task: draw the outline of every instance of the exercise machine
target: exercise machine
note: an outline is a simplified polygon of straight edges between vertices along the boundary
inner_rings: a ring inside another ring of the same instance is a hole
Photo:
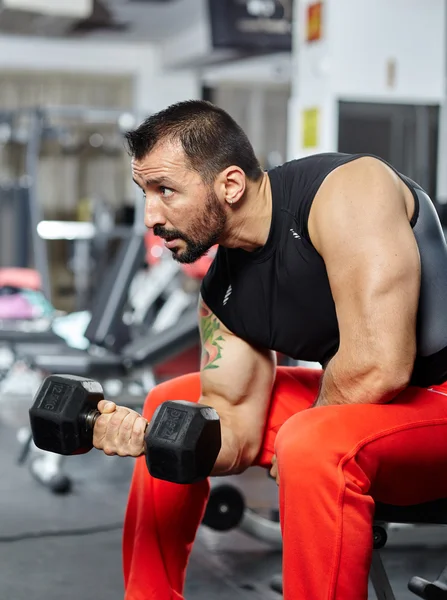
[[[376,502],[374,520],[372,530],[373,553],[370,571],[370,580],[378,600],[396,600],[379,551],[386,546],[390,524],[418,526],[423,525],[447,525],[447,498],[411,506],[396,506]],[[250,536],[267,543],[276,550],[282,550],[282,538],[278,515],[271,518],[262,515],[246,506],[242,494],[234,485],[218,484],[212,488],[210,502],[205,515],[203,524],[218,531],[226,531],[237,527]],[[417,596],[426,600],[447,600],[447,565],[435,581],[429,581],[417,576],[410,577],[407,588]],[[271,581],[271,589],[282,595],[282,575],[275,575]]]

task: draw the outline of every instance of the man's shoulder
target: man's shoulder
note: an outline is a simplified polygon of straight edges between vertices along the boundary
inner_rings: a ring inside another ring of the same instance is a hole
[[[348,160],[357,155],[337,152],[325,152],[321,153],[315,153],[297,158],[293,158],[270,170],[293,169],[302,167],[312,163],[318,164],[335,161],[344,160]]]
[[[324,175],[343,164],[352,161],[356,155],[336,152],[326,152],[313,154],[303,157],[291,159],[269,170],[268,172],[271,179],[276,179],[285,182],[287,188],[288,181],[293,186],[294,184],[305,185],[308,181],[313,183],[320,174]]]

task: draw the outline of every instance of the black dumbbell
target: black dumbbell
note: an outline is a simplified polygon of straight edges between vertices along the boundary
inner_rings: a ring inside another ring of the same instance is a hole
[[[198,482],[209,476],[221,448],[221,433],[219,416],[214,409],[201,404],[180,400],[163,402],[155,411],[152,419],[146,428],[144,446],[148,469],[153,477],[181,484]],[[64,455],[73,455],[86,453],[93,448],[93,429],[96,421],[100,414],[97,408],[99,401],[104,399],[102,386],[95,380],[69,375],[51,375],[44,380],[35,396],[33,404],[29,412],[33,439],[36,446],[44,450]]]

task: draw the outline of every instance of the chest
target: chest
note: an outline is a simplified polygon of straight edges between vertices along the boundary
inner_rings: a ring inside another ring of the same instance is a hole
[[[334,305],[324,264],[316,252],[299,244],[300,240],[292,238],[288,243],[282,244],[268,259],[261,262],[243,261],[229,258],[223,271],[221,294],[222,299],[221,314],[222,321],[237,335],[255,345],[275,350],[296,359],[322,361],[331,349],[338,344],[338,329]]]

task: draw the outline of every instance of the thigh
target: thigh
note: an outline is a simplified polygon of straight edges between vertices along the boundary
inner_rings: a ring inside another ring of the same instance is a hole
[[[392,421],[382,434],[375,436],[371,443],[365,445],[358,454],[358,459],[374,466],[370,492],[376,501],[399,505],[409,505],[447,497],[447,479],[445,475],[447,467],[447,385],[427,389],[411,388],[401,394],[393,409]],[[398,417],[402,410],[402,419]]]
[[[332,467],[340,474],[349,472],[366,474],[368,482],[364,491],[369,491],[375,500],[393,504],[415,504],[447,495],[447,480],[444,476],[447,465],[447,386],[437,386],[429,389],[410,387],[403,391],[390,404],[357,404],[320,407],[294,415],[282,426],[275,443],[279,463],[282,455],[295,456],[297,466],[310,465],[312,469]]]

